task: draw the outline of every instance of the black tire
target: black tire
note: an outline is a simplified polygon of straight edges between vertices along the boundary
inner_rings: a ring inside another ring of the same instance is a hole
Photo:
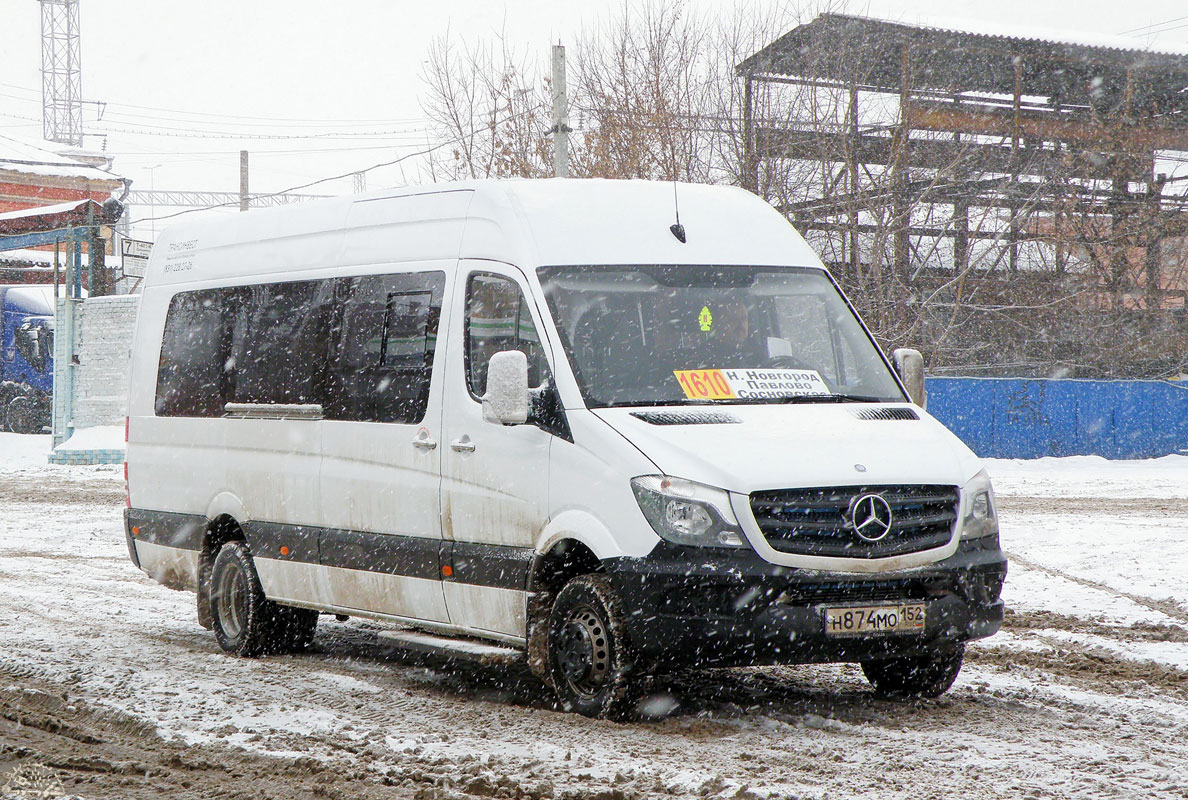
[[[935,698],[945,693],[954,683],[962,666],[964,654],[964,643],[953,649],[949,649],[925,656],[893,658],[889,659],[865,661],[861,664],[864,674],[879,694],[891,697],[916,697]]]
[[[550,614],[548,634],[548,665],[554,689],[564,709],[592,717],[619,718],[633,710],[641,677],[637,672],[638,660],[627,637],[622,601],[604,576],[590,574],[571,579],[559,592]]]
[[[275,653],[298,653],[307,651],[312,645],[315,636],[319,615],[317,611],[292,607],[279,607],[279,622]]]
[[[20,388],[20,385],[12,381],[0,381],[0,431],[9,431],[7,420],[7,411],[8,405],[13,398],[23,393]]]
[[[39,433],[42,427],[40,410],[32,397],[25,395],[18,395],[9,401],[6,411],[6,427],[14,433],[23,434],[30,434]]]
[[[277,651],[284,640],[287,627],[284,623],[285,609],[266,599],[248,549],[243,542],[233,541],[222,545],[215,558],[210,578],[210,608],[214,633],[221,649],[243,657],[254,657]]]

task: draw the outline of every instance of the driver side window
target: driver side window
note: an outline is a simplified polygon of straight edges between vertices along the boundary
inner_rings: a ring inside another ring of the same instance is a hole
[[[548,377],[547,363],[530,310],[518,285],[510,279],[492,274],[477,273],[470,276],[467,285],[465,331],[466,377],[470,393],[477,400],[485,394],[488,361],[493,354],[507,350],[519,350],[527,356],[529,387],[540,387]]]

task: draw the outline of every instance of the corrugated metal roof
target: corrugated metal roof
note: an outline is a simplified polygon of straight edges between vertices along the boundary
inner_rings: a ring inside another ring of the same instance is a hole
[[[1033,26],[1021,23],[1011,24],[995,21],[991,22],[954,17],[932,16],[915,16],[911,20],[874,16],[865,18],[893,25],[901,25],[922,29],[1023,42],[1041,42],[1053,45],[1070,45],[1075,47],[1096,48],[1135,53],[1148,53],[1173,56],[1188,56],[1188,44],[1159,43],[1151,46],[1131,37]]]
[[[1063,103],[1109,109],[1118,105],[1125,93],[1136,105],[1160,114],[1188,112],[1188,46],[1181,53],[1174,48],[1149,49],[1122,37],[1054,31],[1028,27],[954,20],[933,19],[916,23],[829,12],[791,30],[737,66],[739,74],[784,75],[852,83],[879,91],[899,91],[906,59],[912,89],[933,89],[945,92],[985,92],[1008,95],[1014,93],[1017,63],[1025,94],[1050,97]]]

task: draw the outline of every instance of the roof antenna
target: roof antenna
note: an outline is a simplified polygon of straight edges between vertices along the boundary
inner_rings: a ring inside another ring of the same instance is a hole
[[[679,214],[679,203],[677,193],[677,181],[674,177],[673,183],[674,195],[674,206],[676,217],[676,223],[670,226],[670,230],[676,239],[682,243],[686,243],[687,239],[684,226],[680,223]]]

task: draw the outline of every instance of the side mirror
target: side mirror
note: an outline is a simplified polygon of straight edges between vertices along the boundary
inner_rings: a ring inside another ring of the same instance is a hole
[[[919,351],[906,348],[901,348],[894,350],[892,356],[895,369],[908,392],[910,400],[925,409],[927,401],[925,387],[923,358]]]
[[[527,421],[530,411],[527,359],[524,353],[512,350],[495,353],[488,362],[487,375],[487,390],[482,400],[484,421],[507,425],[522,424]]]

